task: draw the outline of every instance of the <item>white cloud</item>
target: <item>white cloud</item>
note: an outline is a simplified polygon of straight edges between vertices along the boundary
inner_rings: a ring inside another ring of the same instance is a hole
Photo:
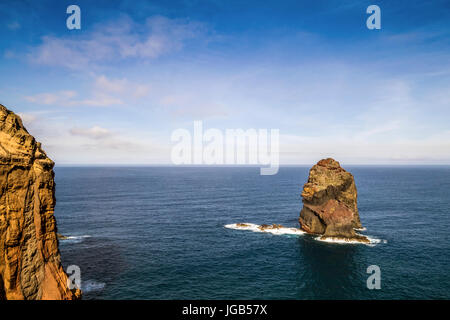
[[[27,97],[29,101],[52,105],[87,106],[134,105],[129,115],[139,120],[146,116],[148,121],[137,121],[133,138],[102,130],[106,123],[86,128],[73,128],[64,138],[53,136],[51,141],[54,152],[65,161],[73,161],[113,163],[119,160],[130,163],[145,163],[148,158],[159,159],[157,163],[170,163],[170,158],[162,159],[160,150],[170,151],[171,145],[167,137],[160,137],[158,143],[152,144],[144,139],[152,126],[163,132],[164,120],[167,127],[192,120],[216,117],[211,125],[232,128],[279,128],[282,135],[281,148],[281,162],[292,164],[313,163],[322,157],[332,156],[346,163],[450,163],[450,137],[448,132],[443,132],[441,123],[448,117],[449,91],[445,84],[419,81],[410,75],[381,68],[374,68],[374,64],[361,65],[336,61],[313,63],[300,63],[279,68],[274,64],[241,60],[238,66],[229,63],[218,67],[221,63],[189,64],[178,60],[174,63],[146,66],[140,73],[149,83],[139,83],[126,78],[101,75],[93,76],[88,93],[81,98],[82,92],[64,91]],[[47,44],[61,45],[61,50],[68,50],[65,58],[70,57],[70,61],[57,62],[63,55],[51,56],[60,49],[48,47],[50,56],[43,63],[71,67],[65,62],[85,66],[130,58],[154,58],[182,48],[183,41],[168,44],[156,35],[165,31],[155,29],[147,35],[136,34],[126,28],[112,33],[110,25],[83,38],[85,49],[70,39],[57,39]],[[123,116],[122,110],[109,109],[110,115],[116,125]],[[93,40],[98,40],[99,48],[90,47]],[[148,98],[137,104],[129,103],[144,97]],[[121,75],[128,70],[119,67]],[[90,151],[83,155],[74,151]],[[153,106],[157,110],[153,119]],[[72,152],[67,141],[74,146]],[[126,40],[120,43],[118,36]]]
[[[445,131],[431,137],[418,139],[407,138],[368,142],[363,140],[354,139],[344,136],[329,136],[325,137],[295,136],[282,135],[280,138],[280,162],[283,164],[309,164],[314,163],[322,158],[329,157],[333,157],[344,163],[354,164],[450,164],[450,131]],[[355,136],[359,135],[359,132],[355,132]]]
[[[36,122],[38,118],[36,114],[28,113],[17,113],[17,115],[21,118],[22,122],[23,123],[25,127],[31,126]]]
[[[72,105],[90,106],[97,107],[107,107],[113,105],[121,105],[125,103],[119,98],[112,97],[101,93],[97,93],[91,98],[78,101],[72,101],[71,104]]]
[[[81,136],[87,137],[93,139],[104,139],[112,136],[112,134],[110,130],[98,126],[94,126],[90,128],[73,128],[69,131],[72,135]]]
[[[446,31],[431,32],[430,30],[424,31],[413,30],[413,31],[404,32],[400,33],[386,35],[383,39],[384,39],[393,43],[405,43],[409,42],[414,43],[419,43],[430,40],[435,40],[444,37],[448,37],[449,32],[445,30]]]
[[[72,90],[65,90],[52,93],[42,93],[24,97],[27,101],[38,104],[59,106],[68,107],[86,106],[97,107],[105,107],[117,105],[123,105],[130,101],[134,101],[146,97],[150,91],[150,85],[132,82],[127,80],[126,78],[120,79],[110,79],[103,75],[102,75],[95,78],[92,85],[90,97],[83,99],[78,99],[79,93]]]
[[[138,24],[126,17],[108,24],[98,25],[94,31],[76,38],[59,38],[51,36],[42,37],[42,44],[32,50],[29,56],[31,61],[38,64],[57,66],[73,69],[81,69],[97,65],[104,65],[114,61],[126,60],[131,58],[138,59],[153,59],[180,50],[186,41],[206,32],[204,26],[200,23],[179,19],[171,19],[160,16],[156,16],[147,19],[145,24]]]
[[[30,96],[26,96],[25,99],[30,102],[43,105],[48,105],[68,107],[84,106],[107,107],[105,106],[118,105],[123,104],[122,100],[114,97],[109,96],[100,92],[94,92],[94,94],[91,98],[85,99],[76,99],[78,93],[74,91],[70,90],[60,91],[53,93],[41,93],[36,95]]]
[[[103,75],[97,77],[94,84],[94,89],[96,92],[112,94],[124,95],[129,97],[138,98],[143,98],[149,94],[151,89],[150,85],[144,84],[134,83],[129,81],[125,78],[121,79],[110,79]]]
[[[150,92],[150,86],[146,85],[143,85],[137,84],[133,91],[133,96],[137,99],[144,97],[146,97]]]
[[[42,93],[32,96],[26,96],[25,98],[27,101],[39,104],[50,105],[58,105],[56,104],[65,105],[70,105],[72,99],[78,94],[74,91],[66,90],[68,91],[61,91],[54,93]]]
[[[127,130],[122,130],[114,131],[107,128],[102,125],[96,125],[83,127],[77,126],[73,126],[69,129],[67,128],[72,122],[70,118],[61,118],[48,115],[39,118],[39,121],[33,121],[32,132],[30,132],[42,145],[48,156],[58,164],[150,164],[167,163],[170,159],[170,144],[166,144],[162,141],[158,139],[158,135],[151,132],[141,133],[137,134]]]
[[[128,81],[125,79],[119,79],[113,80],[109,79],[103,75],[96,78],[95,83],[95,87],[100,90],[108,92],[117,93],[123,93],[125,90],[126,85],[127,87]]]

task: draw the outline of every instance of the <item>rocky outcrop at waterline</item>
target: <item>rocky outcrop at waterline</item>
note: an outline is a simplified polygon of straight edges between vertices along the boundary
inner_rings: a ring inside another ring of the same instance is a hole
[[[332,239],[350,241],[370,242],[366,237],[356,233],[355,229],[362,228],[357,207],[357,191],[352,174],[343,169],[336,160],[330,158],[321,160],[310,169],[308,182],[304,185],[302,193],[303,208],[301,211],[299,221],[302,229],[308,233],[322,235],[320,239]]]
[[[80,290],[70,290],[67,286],[67,276],[61,265],[56,229],[56,221],[54,216],[55,198],[55,190],[53,166],[54,162],[47,157],[40,144],[25,129],[20,118],[0,104],[0,299],[30,300],[35,299],[68,300],[81,298]]]

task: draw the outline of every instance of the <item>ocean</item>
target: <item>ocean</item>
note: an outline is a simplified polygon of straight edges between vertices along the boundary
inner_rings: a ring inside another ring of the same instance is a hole
[[[84,299],[450,299],[450,166],[393,166],[343,166],[355,176],[361,221],[366,230],[361,233],[378,240],[376,244],[341,244],[318,241],[311,235],[275,234],[229,229],[224,225],[242,222],[261,224],[281,224],[287,227],[299,227],[298,219],[301,208],[301,190],[308,177],[309,167],[281,167],[277,175],[262,177],[256,167],[60,167],[55,168],[56,194],[56,215],[59,233],[70,238],[59,242],[64,269],[73,264],[80,267]],[[381,289],[367,289],[367,267],[377,264],[381,271]]]

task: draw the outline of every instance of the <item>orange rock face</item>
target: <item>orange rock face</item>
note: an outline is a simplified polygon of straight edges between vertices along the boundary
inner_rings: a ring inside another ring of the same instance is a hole
[[[358,240],[364,242],[369,242],[366,238],[355,233],[354,228],[362,228],[357,207],[357,192],[354,180],[352,174],[343,169],[338,162],[333,159],[329,158],[321,160],[311,168],[308,180],[304,187],[302,192],[303,208],[300,214],[299,221],[302,229],[310,233],[320,234],[326,237],[332,237]]]
[[[80,290],[69,290],[67,286],[67,276],[61,265],[56,230],[56,221],[54,215],[55,198],[54,193],[55,188],[53,167],[55,163],[47,157],[40,144],[27,132],[18,116],[0,105],[0,277],[0,299],[11,299],[28,300],[35,299],[68,300],[81,298]]]

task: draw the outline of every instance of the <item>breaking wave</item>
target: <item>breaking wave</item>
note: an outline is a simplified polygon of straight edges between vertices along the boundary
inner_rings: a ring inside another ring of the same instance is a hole
[[[255,232],[261,232],[270,233],[276,235],[301,235],[307,233],[302,230],[297,228],[279,227],[275,227],[274,229],[271,225],[269,228],[264,228],[260,225],[249,223],[240,223],[236,224],[228,224],[224,226],[226,228],[238,230],[247,230]]]
[[[82,235],[78,236],[67,236],[64,238],[58,240],[67,243],[78,243],[82,242],[85,238],[89,238],[92,236],[88,235]]]
[[[105,286],[106,284],[101,282],[97,282],[93,280],[92,280],[81,281],[83,282],[81,284],[82,292],[86,293],[89,292],[102,290]]]
[[[364,235],[370,242],[369,243],[365,243],[355,240],[348,239],[336,238],[331,237],[323,238],[320,236],[314,237],[315,240],[329,243],[338,244],[364,244],[370,246],[374,246],[380,243],[387,243],[387,240],[385,240],[374,238],[370,236]]]
[[[251,223],[236,223],[232,224],[228,224],[224,226],[225,228],[239,230],[246,230],[254,232],[259,232],[270,233],[276,235],[304,235],[308,233],[298,228],[290,228],[277,225],[272,225],[264,226]],[[374,246],[380,243],[387,243],[387,240],[378,239],[370,236],[364,235],[371,242],[366,243],[355,240],[335,238],[330,237],[328,238],[320,238],[323,236],[318,236],[312,237],[318,241],[336,244],[364,244],[370,246]]]

